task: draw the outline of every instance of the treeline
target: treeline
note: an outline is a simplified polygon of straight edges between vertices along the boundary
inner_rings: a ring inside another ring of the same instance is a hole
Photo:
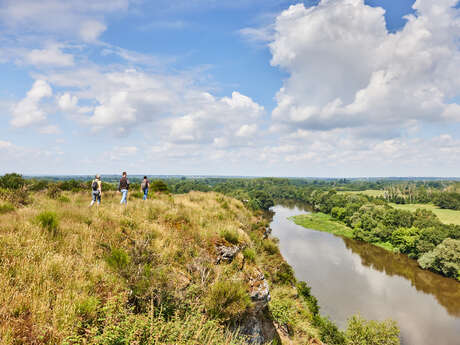
[[[433,181],[425,183],[403,183],[396,185],[395,184],[389,185],[384,188],[384,199],[390,202],[401,204],[411,204],[420,203],[422,204],[431,203],[444,209],[460,210],[460,194],[457,190],[459,184],[455,182],[439,181]]]
[[[316,211],[322,212],[330,215],[335,219],[344,223],[353,229],[353,237],[359,240],[376,244],[407,254],[410,258],[417,259],[420,267],[460,280],[460,226],[443,224],[433,212],[423,209],[418,209],[414,212],[396,209],[388,205],[384,200],[361,194],[340,194],[332,190],[327,192],[315,191],[310,195],[310,201]]]

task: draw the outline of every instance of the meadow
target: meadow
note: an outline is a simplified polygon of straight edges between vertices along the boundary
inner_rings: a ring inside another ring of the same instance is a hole
[[[447,224],[451,224],[460,225],[460,211],[455,210],[443,209],[439,208],[439,207],[432,204],[397,204],[391,203],[390,206],[398,209],[405,210],[413,212],[418,209],[425,209],[431,211],[437,215],[441,222]]]

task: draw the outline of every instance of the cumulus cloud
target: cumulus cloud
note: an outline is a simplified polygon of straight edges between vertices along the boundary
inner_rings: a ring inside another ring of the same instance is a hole
[[[53,93],[49,84],[43,80],[36,80],[24,99],[13,106],[12,113],[11,125],[15,127],[25,127],[44,122],[48,116],[41,106],[41,101],[45,98],[51,97]]]
[[[441,122],[459,120],[457,104],[449,104],[449,100],[458,95],[460,84],[460,75],[455,72],[460,64],[460,52],[457,45],[460,34],[460,10],[453,8],[457,0],[444,0],[440,1],[418,0],[414,5],[417,14],[407,16],[408,21],[403,29],[395,33],[389,33],[386,29],[383,9],[365,5],[363,0],[323,0],[316,6],[307,8],[302,4],[292,6],[277,17],[275,25],[275,39],[269,44],[272,55],[272,65],[278,66],[289,73],[289,77],[277,94],[277,107],[273,110],[274,129],[291,132],[300,128],[310,130],[331,130],[337,128],[357,128],[356,135],[366,132],[358,129],[375,127],[391,136],[400,136],[400,129],[409,128],[419,122]]]
[[[215,144],[220,147],[229,146],[248,145],[252,137],[257,135],[257,123],[265,112],[264,108],[249,97],[235,91],[230,97],[216,97],[210,93],[194,85],[194,81],[181,75],[153,74],[132,69],[107,72],[97,69],[79,70],[52,73],[46,76],[50,83],[61,88],[74,88],[73,93],[66,92],[57,99],[60,109],[70,114],[78,114],[79,122],[96,130],[108,129],[119,135],[126,135],[135,128],[151,128],[155,130],[156,135],[171,143],[175,142],[185,144],[189,142]],[[80,101],[93,105],[84,107],[79,105]]]

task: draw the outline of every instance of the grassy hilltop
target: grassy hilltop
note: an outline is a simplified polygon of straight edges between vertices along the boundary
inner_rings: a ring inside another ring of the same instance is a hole
[[[114,192],[103,192],[103,205],[89,209],[90,196],[87,192],[62,192],[52,189],[14,197],[26,206],[14,205],[0,201],[0,339],[2,344],[245,344],[269,340],[273,344],[375,344],[365,339],[385,339],[384,344],[399,344],[397,327],[390,321],[379,324],[353,317],[346,333],[342,332],[330,321],[320,316],[317,302],[306,283],[297,282],[291,267],[282,258],[275,240],[267,234],[268,220],[259,213],[249,211],[240,201],[215,193],[192,192],[180,195],[159,194],[144,202],[138,198],[130,199],[127,208],[118,204],[120,196]]]
[[[51,199],[44,193],[32,194],[32,204],[0,215],[0,283],[3,288],[0,294],[0,336],[3,344],[85,344],[245,344],[246,340],[235,335],[228,326],[249,314],[254,305],[250,295],[262,270],[269,282],[271,291],[271,310],[282,319],[279,324],[290,329],[292,340],[319,337],[318,329],[312,326],[306,301],[297,294],[292,271],[282,259],[274,241],[262,237],[267,223],[247,210],[241,202],[218,194],[193,192],[185,195],[159,195],[145,202],[138,199],[130,200],[127,209],[118,204],[119,196],[112,192],[103,193],[103,205],[89,209],[89,193],[66,193]],[[216,263],[218,245],[243,248],[231,262]],[[288,300],[291,310],[281,312]],[[295,313],[304,316],[303,320],[296,320]]]

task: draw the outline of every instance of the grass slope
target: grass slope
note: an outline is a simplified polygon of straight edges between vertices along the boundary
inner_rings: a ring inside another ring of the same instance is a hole
[[[288,322],[289,334],[281,336],[296,344],[307,343],[309,339],[319,337],[319,330],[311,324],[312,314],[303,298],[297,293],[293,271],[284,261],[274,240],[262,237],[268,222],[248,211],[241,202],[216,193],[203,193],[193,192],[183,195],[160,195],[144,202],[138,199],[131,199],[126,208],[119,205],[120,195],[108,192],[103,194],[101,207],[89,208],[89,193],[64,193],[56,199],[51,199],[44,193],[32,194],[32,204],[0,215],[0,344],[153,344],[247,344],[246,340],[229,331],[229,321],[241,319],[253,307],[248,294],[262,271],[269,283],[272,299],[270,303],[271,317],[281,326]],[[229,241],[245,248],[231,263],[216,264],[215,244],[230,245]],[[289,319],[285,319],[283,311],[289,306]]]
[[[436,214],[441,221],[446,224],[453,224],[460,225],[460,211],[446,209],[442,209],[432,204],[398,204],[390,203],[391,206],[398,209],[407,210],[412,212],[420,208],[429,210]]]

